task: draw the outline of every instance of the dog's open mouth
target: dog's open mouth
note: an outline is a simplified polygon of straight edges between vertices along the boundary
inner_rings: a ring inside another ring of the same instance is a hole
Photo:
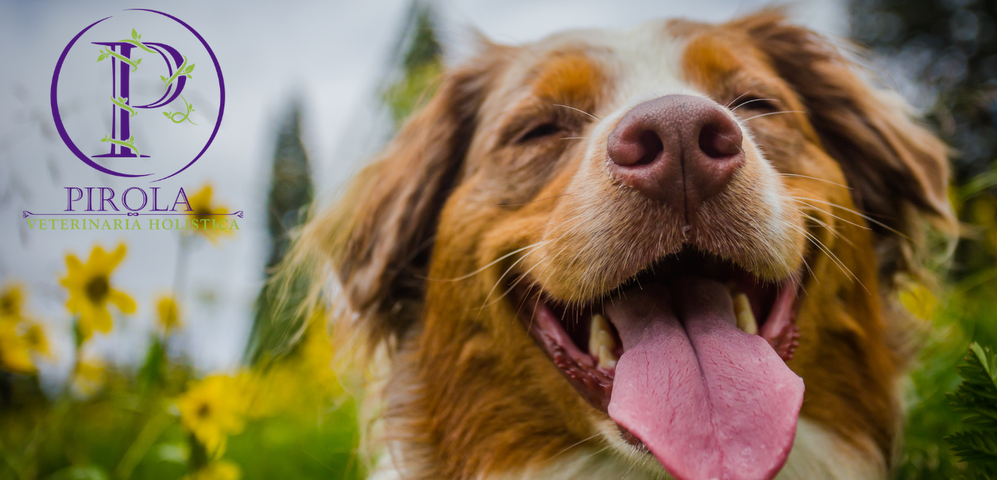
[[[728,261],[686,249],[659,262],[604,297],[585,305],[564,305],[525,281],[515,281],[514,295],[527,328],[570,382],[593,406],[607,412],[633,443],[644,444],[673,476],[679,479],[772,479],[784,463],[791,448],[803,395],[803,381],[784,364],[794,353],[799,335],[795,322],[798,281],[792,277],[779,282],[764,282]]]

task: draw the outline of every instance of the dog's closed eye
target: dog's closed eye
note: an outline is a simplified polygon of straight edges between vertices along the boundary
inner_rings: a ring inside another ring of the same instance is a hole
[[[519,144],[523,144],[549,137],[555,134],[563,132],[564,128],[553,122],[546,122],[534,125],[528,128],[514,140],[514,143]]]
[[[747,95],[746,95],[736,100],[732,106],[731,104],[731,110],[734,111],[740,109],[761,112],[774,112],[780,110],[779,104],[781,103],[780,100],[772,98],[763,98]]]

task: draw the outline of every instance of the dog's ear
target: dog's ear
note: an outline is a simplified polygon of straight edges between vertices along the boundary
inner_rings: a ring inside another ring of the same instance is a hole
[[[435,95],[416,113],[406,121],[395,138],[373,162],[352,179],[345,193],[333,207],[314,216],[302,231],[297,243],[295,261],[312,270],[312,275],[328,297],[331,283],[334,293],[350,313],[352,333],[366,335],[369,346],[375,346],[383,340],[404,335],[420,311],[427,265],[441,208],[461,173],[465,155],[474,132],[479,108],[496,67],[495,55],[481,57],[444,75]]]
[[[780,10],[772,9],[737,20],[732,24],[748,32],[758,48],[766,54],[779,75],[795,90],[804,104],[810,121],[818,133],[823,147],[840,165],[853,191],[856,203],[870,219],[870,226],[877,234],[883,280],[891,283],[897,272],[916,272],[924,247],[925,219],[947,233],[954,233],[956,223],[947,195],[949,176],[948,149],[937,137],[913,120],[908,106],[897,94],[875,88],[859,75],[859,67],[844,57],[830,41],[805,28],[789,24]]]

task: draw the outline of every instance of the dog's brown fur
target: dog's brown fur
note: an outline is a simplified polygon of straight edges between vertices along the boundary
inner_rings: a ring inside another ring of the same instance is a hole
[[[475,59],[446,73],[433,99],[409,120],[378,160],[359,174],[337,206],[313,217],[298,242],[294,261],[314,267],[320,288],[333,276],[347,307],[334,320],[370,351],[383,348],[391,358],[382,417],[397,469],[412,479],[467,479],[543,470],[562,452],[588,440],[598,451],[608,418],[575,392],[517,320],[517,307],[505,295],[513,274],[527,274],[556,299],[579,303],[604,293],[689,239],[771,280],[802,270],[807,280],[798,322],[802,343],[788,366],[806,381],[802,416],[833,432],[886,471],[901,421],[895,386],[905,362],[894,339],[903,320],[889,310],[899,277],[917,272],[924,249],[924,218],[944,227],[953,222],[946,198],[946,149],[940,142],[856,73],[856,68],[822,37],[789,23],[774,9],[716,26],[680,21],[660,24],[660,35],[683,42],[682,79],[723,106],[745,91],[780,102],[780,110],[799,112],[754,119],[746,127],[760,149],[731,190],[703,208],[709,227],[695,227],[686,239],[674,216],[612,181],[586,151],[600,139],[585,111],[599,118],[620,109],[616,61],[612,51],[568,35],[517,48],[488,44]],[[779,192],[790,207],[780,220],[797,226],[779,241],[743,219],[766,215],[755,200],[764,181],[762,157],[779,173]],[[564,133],[551,140],[517,143],[523,132],[545,122],[556,124]]]

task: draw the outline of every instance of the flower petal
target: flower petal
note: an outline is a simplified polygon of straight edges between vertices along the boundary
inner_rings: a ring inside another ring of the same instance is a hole
[[[108,272],[112,272],[123,259],[127,252],[127,248],[124,243],[120,243],[112,253],[108,255],[107,260],[106,268]]]
[[[126,314],[130,314],[135,312],[137,308],[136,302],[127,294],[117,289],[112,289],[108,297],[108,301],[118,307],[121,312]]]
[[[92,328],[101,332],[106,333],[112,329],[113,325],[113,320],[111,315],[106,306],[102,306],[90,305],[91,319],[90,319]]]
[[[87,266],[91,268],[105,263],[108,255],[107,254],[103,247],[99,245],[95,245],[91,251],[90,256],[87,262]]]
[[[80,302],[79,305],[82,308],[78,311],[79,317],[77,321],[77,327],[79,334],[83,341],[88,340],[93,334],[95,320],[96,314],[92,306],[88,303],[84,303]]]
[[[85,267],[78,258],[73,254],[66,254],[67,274],[60,279],[60,284],[68,288],[81,285],[83,280]]]

